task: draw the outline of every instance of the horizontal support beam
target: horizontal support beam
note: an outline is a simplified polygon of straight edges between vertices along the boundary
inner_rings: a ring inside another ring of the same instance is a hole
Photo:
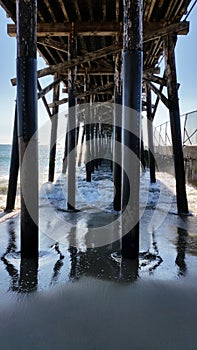
[[[111,88],[115,87],[114,86],[114,82],[111,82],[111,83],[91,89],[82,93],[77,94],[77,98],[82,99],[80,98],[84,98],[90,95],[98,94],[102,92],[104,93],[105,92]],[[54,108],[52,107],[58,106],[64,104],[68,102],[68,98],[65,98],[58,101],[48,104],[49,108]]]
[[[169,109],[169,101],[167,97],[153,84],[146,79],[144,78],[145,83],[146,81],[147,86],[149,86],[152,91],[157,95],[167,108]]]
[[[96,23],[90,22],[76,22],[76,31],[78,36],[114,36],[120,34],[122,35],[122,23],[112,22],[100,22]],[[186,35],[189,31],[189,21],[180,22],[168,25],[165,23],[156,22],[154,23],[145,23],[144,28],[143,41],[146,42],[166,35],[170,33],[176,33],[182,35]],[[69,36],[72,30],[72,22],[66,22],[62,23],[37,23],[37,37],[47,37],[54,36],[58,37],[65,36]],[[7,24],[7,31],[8,35],[12,37],[16,36],[16,24]]]
[[[82,36],[109,36],[116,35],[122,31],[122,25],[118,23],[114,22],[100,22],[96,23],[90,22],[76,22],[76,29],[77,35]],[[69,36],[72,31],[72,22],[65,22],[61,23],[37,23],[37,37],[62,36]],[[16,24],[8,24],[7,31],[9,36],[16,36]]]
[[[100,66],[95,68],[89,67],[84,68],[82,67],[78,67],[77,71],[77,75],[114,75],[115,73],[115,69],[113,65],[112,64],[110,68],[106,67],[100,67]],[[147,74],[160,74],[160,68],[158,67],[153,67],[149,68],[146,68],[144,71],[144,75]]]
[[[189,22],[187,21],[182,21],[184,22],[180,22],[168,25],[162,24],[155,24],[155,29],[153,25],[152,24],[153,29],[149,29],[151,28],[150,26],[148,31],[144,30],[143,43],[154,40],[163,36],[165,36],[171,33],[175,33],[181,35],[187,35],[189,31]]]
[[[87,68],[79,67],[78,67],[77,71],[77,75],[96,75],[114,75],[115,73],[115,69],[113,65],[112,64],[109,70],[109,68],[101,67],[100,66],[96,68],[86,67]],[[146,68],[144,71],[144,76],[148,74],[160,74],[160,68],[158,67],[153,67],[149,68]],[[55,83],[54,82],[44,89],[43,90],[44,94],[45,94],[49,91],[45,91],[51,86]],[[11,81],[13,85],[16,85],[16,78],[13,78]],[[64,75],[65,73],[66,77],[68,73],[66,69],[64,69],[64,73],[61,75]]]

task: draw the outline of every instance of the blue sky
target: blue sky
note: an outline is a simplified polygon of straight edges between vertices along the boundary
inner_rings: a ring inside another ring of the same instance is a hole
[[[16,75],[16,40],[7,35],[7,23],[13,23],[10,19],[6,17],[5,11],[0,6],[0,39],[1,43],[0,64],[1,68],[0,75],[0,101],[1,111],[0,134],[0,144],[5,143],[11,143],[12,137],[12,132],[14,116],[16,92],[16,88],[11,85],[10,79]],[[197,38],[197,4],[188,19],[190,22],[190,33],[186,36],[179,36],[176,48],[177,75],[178,81],[181,85],[179,89],[180,109],[181,114],[192,111],[197,109],[197,69],[196,60]],[[158,125],[165,121],[169,120],[168,112],[166,108],[160,103],[157,114],[155,118],[155,125]],[[41,124],[48,119],[44,108],[40,102],[39,105],[38,112],[40,125]],[[42,59],[38,56],[38,68],[45,66],[45,64]],[[52,78],[52,77],[41,80],[42,86],[45,86]],[[47,96],[50,102],[50,95]]]

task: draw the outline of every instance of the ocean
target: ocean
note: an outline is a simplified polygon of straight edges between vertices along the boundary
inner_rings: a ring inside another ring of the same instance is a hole
[[[85,166],[82,158],[82,165],[76,169],[76,177],[79,190],[78,192],[79,198],[79,202],[83,198],[87,203],[87,205],[90,205],[102,207],[102,202],[106,205],[112,203],[113,197],[113,187],[111,169],[106,169],[105,175],[98,173],[93,174],[93,182],[89,184],[85,182]],[[11,145],[0,145],[0,211],[5,208],[7,188],[8,184],[11,150]],[[57,149],[55,171],[55,179],[56,187],[51,186],[55,189],[54,194],[54,200],[57,205],[58,199],[61,204],[66,206],[66,197],[62,203],[62,197],[57,197],[62,194],[57,189],[62,181],[64,181],[64,195],[66,196],[66,184],[65,177],[62,173],[63,156],[64,152],[62,145],[57,145]],[[43,197],[43,189],[50,185],[48,183],[49,146],[41,145],[39,148],[39,178],[40,196]],[[196,214],[193,203],[193,193],[192,189],[197,189],[197,159],[190,159],[185,162],[185,164],[187,187],[188,200],[191,204],[195,214]],[[148,172],[141,180],[141,198],[144,198],[144,188],[143,179],[146,179],[146,187],[148,186],[149,180]],[[164,170],[166,174],[168,173],[173,174],[173,165],[171,160]],[[20,207],[19,194],[20,192],[18,188],[17,195],[16,208]],[[98,200],[98,188],[103,193],[99,195],[102,201]],[[174,181],[173,176],[170,179],[170,184],[174,187]],[[99,184],[99,176],[103,178]],[[162,174],[160,171],[159,176],[162,180]]]

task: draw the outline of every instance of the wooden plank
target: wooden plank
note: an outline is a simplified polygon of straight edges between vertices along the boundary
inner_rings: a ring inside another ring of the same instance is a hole
[[[180,35],[187,35],[189,31],[189,22],[187,21],[182,21],[184,22],[180,22],[173,24],[171,24],[167,26],[163,24],[164,25],[159,24],[153,25],[154,24],[145,25],[144,32],[143,41],[144,43],[155,39],[164,36],[168,35],[170,33],[176,33]]]
[[[121,26],[119,23],[113,22],[100,22],[96,23],[88,22],[77,22],[76,25],[77,34],[80,36],[80,35],[85,36],[109,36],[118,34],[120,32]],[[68,36],[71,32],[72,26],[72,22],[65,22],[61,23],[38,23],[37,28],[37,35],[38,37],[59,36]],[[16,36],[16,25],[14,24],[8,24],[7,29],[8,27],[8,35],[11,36]]]
[[[76,27],[77,35],[82,36],[114,36],[122,33],[122,27],[120,23],[112,22],[100,22],[96,23],[88,22],[77,22]],[[173,23],[175,24],[166,25],[166,23],[161,24],[160,22],[150,23],[144,23],[144,30],[143,41],[146,42],[162,36],[164,36],[170,33],[176,33],[182,35],[188,34],[189,28],[189,21],[182,21],[184,22]],[[38,23],[37,28],[37,37],[62,36],[68,36],[71,32],[72,26],[72,22],[66,22],[62,23]],[[14,37],[16,36],[16,24],[7,24],[7,32],[9,36]]]
[[[108,55],[115,53],[121,50],[123,45],[115,44],[114,45],[108,46],[102,49],[91,52],[86,54],[86,55],[78,57],[74,59],[60,63],[56,65],[52,65],[46,68],[39,70],[38,69],[37,75],[38,73],[38,78],[48,75],[53,74],[57,72],[60,73],[69,69],[75,66],[92,61],[97,60]],[[12,79],[11,80],[12,84],[16,86],[16,78]]]

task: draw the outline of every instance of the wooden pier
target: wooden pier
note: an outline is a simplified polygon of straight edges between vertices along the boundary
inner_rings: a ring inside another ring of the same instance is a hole
[[[192,0],[102,0],[96,1],[82,0],[29,0],[1,0],[0,4],[14,23],[8,25],[7,32],[10,37],[17,37],[17,77],[10,77],[13,86],[17,85],[17,105],[7,205],[6,210],[13,210],[15,193],[19,163],[22,170],[21,185],[21,255],[25,258],[38,258],[38,176],[37,141],[35,137],[32,150],[32,158],[22,167],[24,153],[37,129],[37,100],[41,98],[51,121],[51,147],[49,169],[49,180],[53,182],[55,169],[57,121],[54,117],[58,112],[58,106],[68,103],[69,108],[68,119],[68,129],[65,133],[65,149],[63,169],[68,175],[68,198],[67,209],[71,211],[77,210],[75,181],[76,163],[74,150],[77,144],[79,128],[77,124],[77,106],[88,103],[90,107],[95,103],[114,102],[114,117],[109,121],[114,141],[113,155],[114,183],[115,187],[114,210],[128,211],[126,229],[123,224],[122,257],[136,259],[139,252],[139,204],[141,153],[141,110],[146,111],[149,122],[149,148],[153,149],[153,139],[152,124],[160,101],[169,109],[172,136],[177,196],[177,210],[179,214],[188,214],[188,208],[185,187],[184,163],[180,127],[180,118],[176,70],[175,49],[178,36],[189,34],[189,22],[184,19]],[[90,142],[90,148],[87,152],[87,158],[93,154],[93,159],[86,162],[87,181],[91,181],[91,173],[98,164],[94,159],[97,147],[101,147],[103,138],[110,140],[103,116],[97,123],[85,120],[83,140]],[[48,66],[37,71],[36,64],[36,50],[41,54]],[[150,150],[151,177],[150,181],[155,182],[154,154]],[[48,86],[42,87],[41,78],[50,75],[53,80]],[[34,219],[28,211],[28,204],[24,200],[24,194],[34,208]],[[158,63],[163,54],[165,58],[165,70],[161,72]],[[59,99],[60,82],[64,84],[65,99]],[[44,96],[53,89],[53,100],[49,104]],[[135,154],[135,159],[131,164],[126,149]],[[156,102],[152,107],[151,94],[157,95]],[[162,91],[167,86],[167,95]],[[125,147],[117,147],[118,143]],[[95,142],[96,136],[100,141]]]

